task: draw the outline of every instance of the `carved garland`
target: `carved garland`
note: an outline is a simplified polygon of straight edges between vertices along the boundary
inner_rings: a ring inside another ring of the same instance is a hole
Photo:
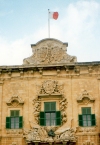
[[[54,95],[62,96],[62,98],[59,102],[60,109],[62,117],[62,124],[64,124],[67,120],[67,118],[66,111],[65,111],[67,107],[67,100],[64,96],[63,89],[63,85],[58,84],[58,82],[53,80],[47,80],[43,82],[42,85],[43,86],[38,86],[39,88],[38,92],[38,96],[45,95],[49,96],[50,94],[51,96]],[[37,97],[37,98],[33,100],[34,110],[34,116],[37,124],[38,122],[39,124],[39,119],[38,121],[41,105],[41,100],[40,102],[39,97]]]

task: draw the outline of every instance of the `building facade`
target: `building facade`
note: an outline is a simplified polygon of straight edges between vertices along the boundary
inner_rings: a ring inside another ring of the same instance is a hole
[[[11,66],[0,66],[0,145],[51,145],[55,144],[62,145],[100,145],[100,62],[77,62],[77,57],[68,55],[67,52],[68,43],[64,43],[58,40],[54,39],[44,39],[31,46],[33,53],[30,57],[23,59],[23,65]]]

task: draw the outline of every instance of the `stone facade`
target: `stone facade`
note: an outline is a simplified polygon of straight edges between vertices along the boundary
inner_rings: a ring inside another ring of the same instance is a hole
[[[79,145],[100,145],[100,62],[77,62],[77,58],[75,56],[71,56],[66,52],[68,44],[62,42],[55,39],[45,39],[40,41],[34,45],[31,45],[33,52],[32,56],[27,58],[23,60],[23,65],[13,66],[1,66],[0,69],[0,145],[21,145],[46,144],[44,145],[50,144],[50,145],[54,144]],[[61,112],[61,125],[56,126],[41,126],[39,120],[39,115],[41,111],[44,111],[44,102],[56,102],[56,110]],[[82,113],[81,108],[87,107],[91,108],[91,114],[95,114],[96,120],[96,124],[93,126],[80,126],[79,123],[78,115]],[[23,128],[14,128],[8,129],[6,126],[6,117],[9,117],[12,110],[20,110],[20,116],[23,116]]]

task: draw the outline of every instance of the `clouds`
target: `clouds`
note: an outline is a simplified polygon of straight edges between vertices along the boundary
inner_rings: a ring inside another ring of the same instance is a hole
[[[60,9],[60,5],[58,5],[59,13],[59,19],[55,21],[56,20],[50,20],[51,26],[50,24],[51,30],[51,37],[58,39],[64,42],[68,42],[69,46],[68,49],[68,53],[71,55],[76,55],[78,59],[78,61],[100,61],[100,57],[99,56],[100,52],[99,50],[100,30],[99,25],[100,27],[100,18],[99,20],[100,12],[100,3],[95,1],[86,1],[82,0],[84,1],[79,1],[71,3],[64,8],[65,9]],[[30,44],[33,44],[40,40],[48,37],[48,24],[46,23],[43,25],[40,24],[40,28],[34,29],[33,30],[34,33],[29,35],[24,36],[20,39],[11,41],[9,43],[9,39],[1,37],[0,35],[0,65],[11,65],[22,64],[23,59],[26,57],[30,56],[32,51],[31,52]]]

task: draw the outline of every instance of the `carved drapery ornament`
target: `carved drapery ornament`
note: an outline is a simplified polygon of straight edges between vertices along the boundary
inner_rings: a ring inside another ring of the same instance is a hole
[[[54,39],[52,39],[48,38],[50,39],[45,39],[40,41],[34,45],[31,45],[33,50],[33,55],[29,57],[24,59],[23,62],[25,64],[32,64],[36,65],[41,64],[46,64],[46,65],[48,64],[63,63],[76,62],[76,58],[75,56],[71,56],[66,53],[66,46],[69,44],[65,43],[62,43],[61,41]]]
[[[88,104],[89,102],[92,103],[96,100],[85,90],[84,90],[81,95],[81,96],[77,98],[77,102],[79,103],[86,104]]]
[[[13,96],[5,103],[9,106],[17,107],[19,105],[23,105],[24,103],[24,101],[18,96]]]

